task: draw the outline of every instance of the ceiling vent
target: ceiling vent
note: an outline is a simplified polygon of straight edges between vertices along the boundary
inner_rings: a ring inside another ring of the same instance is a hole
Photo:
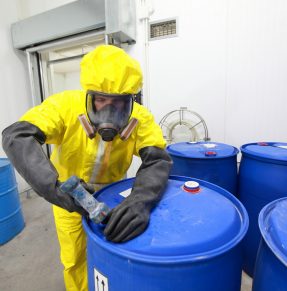
[[[177,19],[175,18],[171,19],[169,19],[162,21],[151,22],[149,26],[149,40],[155,40],[160,39],[173,37],[177,36]]]

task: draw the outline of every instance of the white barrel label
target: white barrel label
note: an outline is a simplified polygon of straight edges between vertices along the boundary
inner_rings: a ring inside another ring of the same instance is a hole
[[[107,291],[109,290],[108,285],[108,278],[106,277],[102,274],[96,269],[94,267],[94,273],[95,287],[95,291]]]

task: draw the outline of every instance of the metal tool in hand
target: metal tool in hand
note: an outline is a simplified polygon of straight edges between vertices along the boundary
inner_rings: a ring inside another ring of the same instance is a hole
[[[102,222],[106,217],[110,210],[110,208],[104,203],[98,201],[85,189],[81,183],[81,181],[78,177],[74,176],[71,176],[71,177],[62,184],[61,184],[60,188],[63,192],[68,194],[75,199],[75,201],[89,213],[89,217],[93,222],[98,223]]]

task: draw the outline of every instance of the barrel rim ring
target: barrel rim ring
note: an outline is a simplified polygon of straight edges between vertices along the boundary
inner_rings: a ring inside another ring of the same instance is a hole
[[[286,267],[287,267],[287,256],[284,254],[282,252],[273,242],[272,240],[268,240],[268,236],[267,231],[265,226],[266,224],[266,220],[273,209],[275,208],[276,204],[280,203],[282,201],[287,200],[287,197],[284,197],[277,199],[269,203],[261,209],[261,210],[258,217],[258,223],[261,235],[264,241],[270,249],[271,251],[282,264]],[[286,256],[286,261],[283,260],[282,255],[282,254]]]
[[[197,179],[192,179],[206,185],[210,188],[216,191],[220,191],[224,196],[231,200],[231,201],[235,206],[237,210],[242,223],[240,228],[236,236],[231,240],[219,247],[215,249],[200,253],[189,255],[163,256],[140,254],[130,251],[123,249],[119,249],[116,244],[111,243],[100,238],[94,233],[92,231],[88,223],[86,217],[82,219],[83,226],[85,231],[93,241],[103,249],[107,251],[112,253],[117,256],[144,263],[161,264],[187,263],[205,261],[209,259],[212,259],[226,253],[233,248],[237,246],[244,237],[248,229],[249,224],[249,220],[247,212],[245,208],[241,202],[232,194],[226,190],[221,187],[203,180]],[[123,182],[122,180],[111,184],[103,188],[96,193],[97,197],[102,192],[106,190],[111,187]],[[190,177],[170,175],[169,179],[174,179],[184,181],[190,180]],[[125,181],[133,180],[136,178],[130,178],[124,180]]]
[[[251,151],[246,148],[249,146],[254,145],[258,145],[259,142],[251,142],[253,143],[248,143],[241,146],[240,149],[241,152],[243,157],[245,156],[253,159],[271,163],[276,164],[286,165],[287,164],[287,160],[282,160],[266,156],[265,155],[254,152]],[[281,142],[269,142],[267,143],[271,146],[275,144],[287,144],[287,143]]]
[[[215,143],[217,145],[224,145],[233,148],[234,152],[228,155],[224,156],[218,156],[218,155],[206,157],[206,156],[201,157],[197,157],[187,156],[180,153],[170,151],[170,147],[175,144],[172,144],[168,145],[166,149],[169,154],[174,156],[183,158],[188,159],[203,160],[222,159],[227,159],[238,155],[239,151],[239,149],[234,146],[222,143],[218,143],[212,142]],[[207,142],[197,142],[197,144],[205,143],[209,143]],[[181,142],[183,144],[187,142]]]

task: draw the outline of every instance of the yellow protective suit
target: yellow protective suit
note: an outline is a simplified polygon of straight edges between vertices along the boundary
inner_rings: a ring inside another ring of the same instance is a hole
[[[155,122],[152,115],[141,105],[134,103],[131,118],[136,118],[139,122],[129,138],[123,142],[117,135],[112,142],[103,142],[98,134],[93,140],[88,138],[78,119],[79,114],[86,114],[85,101],[86,91],[66,91],[49,97],[40,105],[33,108],[24,115],[20,120],[29,122],[40,128],[46,136],[46,143],[55,145],[51,156],[51,160],[59,174],[59,180],[64,181],[72,175],[76,175],[88,183],[105,185],[122,179],[126,173],[132,161],[133,155],[139,156],[139,150],[148,146],[165,147],[165,142],[160,128]],[[81,81],[83,88],[100,91],[107,93],[136,93],[141,85],[142,79],[139,65],[120,49],[109,46],[102,46],[85,57],[82,63],[82,70]],[[87,290],[86,245],[86,240],[81,221],[81,216],[77,213],[72,213],[53,205],[56,228],[61,249],[61,260],[64,266],[64,276],[66,289],[70,291]],[[93,65],[96,61],[96,73],[93,73]],[[102,61],[100,55],[104,56]],[[100,62],[101,66],[97,66]]]

